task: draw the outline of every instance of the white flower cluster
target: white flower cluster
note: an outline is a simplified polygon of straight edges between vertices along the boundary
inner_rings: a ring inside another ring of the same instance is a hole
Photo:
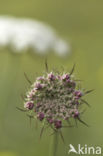
[[[39,53],[42,54],[49,52],[49,51],[53,51],[62,56],[68,53],[70,53],[70,46],[62,39],[57,35],[53,28],[41,22],[30,19],[22,18],[17,18],[9,16],[0,16],[0,46],[5,46],[9,45],[15,52],[20,52],[25,51],[30,48],[34,51]]]

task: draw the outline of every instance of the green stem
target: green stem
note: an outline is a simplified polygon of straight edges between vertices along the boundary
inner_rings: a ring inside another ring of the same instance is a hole
[[[56,131],[55,134],[52,136],[50,146],[50,150],[49,153],[50,151],[49,156],[56,156],[58,143],[58,133]]]

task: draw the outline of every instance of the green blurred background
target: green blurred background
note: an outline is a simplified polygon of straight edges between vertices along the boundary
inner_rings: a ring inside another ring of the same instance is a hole
[[[65,139],[66,147],[62,142],[60,138],[59,139],[58,149],[57,152],[57,156],[68,156],[69,145],[71,142],[76,148],[78,144],[92,146],[103,146],[103,102],[102,104],[103,96],[103,30],[103,0],[85,0],[87,1],[79,0],[55,0],[57,1],[49,0],[17,0],[0,0],[0,15],[13,15],[17,17],[28,17],[42,21],[43,21],[53,26],[60,34],[62,36],[67,39],[67,41],[71,43],[72,51],[71,55],[64,59],[56,56],[52,53],[48,55],[49,69],[56,68],[60,69],[63,65],[65,69],[69,71],[74,63],[76,63],[75,75],[80,79],[84,80],[82,83],[83,87],[90,89],[95,89],[95,91],[87,96],[86,98],[91,105],[91,108],[87,108],[86,112],[83,116],[83,120],[87,122],[91,126],[88,128],[79,123],[78,128],[63,129],[63,134]],[[29,85],[24,76],[24,71],[33,82],[37,74],[35,73],[41,74],[45,69],[44,65],[45,57],[34,54],[30,52],[23,54],[14,54],[8,49],[5,48],[0,51],[0,156],[49,156],[50,142],[51,138],[49,135],[48,131],[45,132],[41,140],[39,140],[40,128],[38,129],[35,128],[35,121],[32,121],[32,125],[30,128],[29,120],[25,114],[26,113],[19,112],[16,108],[16,106],[23,107],[23,102],[21,98],[21,94],[25,94],[26,90],[28,89]]]

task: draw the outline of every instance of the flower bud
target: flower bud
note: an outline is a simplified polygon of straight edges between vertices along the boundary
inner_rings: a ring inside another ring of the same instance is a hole
[[[44,113],[40,112],[39,112],[37,118],[38,116],[38,118],[41,122],[44,118]]]
[[[65,74],[62,76],[62,80],[68,80],[70,78],[69,74]]]
[[[74,113],[74,118],[77,118],[79,116],[79,112],[76,110]]]
[[[54,123],[56,129],[58,129],[62,127],[62,121],[60,120],[56,120]]]
[[[42,89],[44,86],[40,83],[39,82],[35,84],[36,90]]]
[[[28,102],[26,102],[24,106],[26,109],[32,110],[34,106],[34,103],[30,101]]]
[[[82,96],[82,92],[80,91],[75,91],[74,94],[76,97],[76,98],[80,98]]]
[[[53,81],[54,80],[56,79],[55,75],[51,72],[52,73],[48,74],[48,79]]]

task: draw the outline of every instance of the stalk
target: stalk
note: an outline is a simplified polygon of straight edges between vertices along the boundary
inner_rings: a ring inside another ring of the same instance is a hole
[[[56,131],[55,133],[51,139],[50,148],[49,153],[50,151],[49,156],[56,156],[57,154],[58,140],[58,133]]]

